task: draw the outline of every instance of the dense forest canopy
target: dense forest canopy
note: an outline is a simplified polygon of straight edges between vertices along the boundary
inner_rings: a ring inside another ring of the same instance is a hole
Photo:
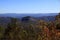
[[[5,17],[0,17],[0,40],[60,40],[60,12],[58,15],[54,16],[55,20],[51,21],[51,19],[49,22],[49,15],[48,17],[48,21],[40,19],[35,18],[30,16],[23,17],[22,19],[10,17],[4,18]],[[45,19],[46,19],[46,18],[45,17]]]

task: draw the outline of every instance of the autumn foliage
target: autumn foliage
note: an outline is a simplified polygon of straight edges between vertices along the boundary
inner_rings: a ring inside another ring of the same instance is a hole
[[[58,16],[57,14],[55,17],[55,21],[51,21],[47,22],[44,20],[33,21],[29,20],[28,22],[23,20],[23,21],[20,20],[16,18],[11,18],[11,22],[8,23],[6,28],[5,28],[1,26],[0,27],[0,40],[60,40],[60,12]],[[25,16],[24,20],[26,18]],[[29,18],[28,16],[27,18]],[[3,33],[3,31],[4,31],[4,32]]]

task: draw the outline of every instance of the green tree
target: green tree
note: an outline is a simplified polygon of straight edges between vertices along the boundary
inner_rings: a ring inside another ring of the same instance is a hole
[[[3,38],[5,28],[1,26],[0,27],[0,39]]]

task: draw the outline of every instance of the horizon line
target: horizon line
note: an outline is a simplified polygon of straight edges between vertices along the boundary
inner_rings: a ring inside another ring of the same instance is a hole
[[[13,13],[13,14],[32,14],[32,13]],[[33,14],[48,14],[48,13],[33,13]],[[0,14],[12,14],[12,13],[0,13]],[[59,12],[60,13],[60,12]],[[50,14],[50,13],[49,13]]]

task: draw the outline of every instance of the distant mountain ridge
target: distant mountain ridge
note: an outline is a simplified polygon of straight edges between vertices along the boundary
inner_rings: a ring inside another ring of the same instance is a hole
[[[6,23],[10,22],[10,17],[15,17],[16,18],[23,19],[23,21],[32,20],[30,21],[36,20],[34,21],[38,20],[42,20],[49,21],[54,21],[55,20],[55,16],[59,14],[58,13],[54,13],[46,14],[20,14],[10,13],[8,14],[0,14],[0,23]],[[29,17],[26,16],[31,16]]]
[[[7,25],[11,20],[11,18],[15,18],[14,17],[18,19],[18,20],[26,23],[27,22],[31,22],[35,23],[40,20],[43,20],[47,22],[52,21],[56,20],[55,19],[55,16],[59,14],[57,13],[53,14],[0,14],[0,25],[2,25],[7,26]]]
[[[4,14],[0,14],[0,17],[14,17],[18,18],[28,16],[37,17],[48,16],[54,16],[59,14],[57,13],[51,13],[41,14],[43,13],[39,14],[40,13],[35,14],[31,13],[33,14],[22,14],[10,13],[6,13]]]

